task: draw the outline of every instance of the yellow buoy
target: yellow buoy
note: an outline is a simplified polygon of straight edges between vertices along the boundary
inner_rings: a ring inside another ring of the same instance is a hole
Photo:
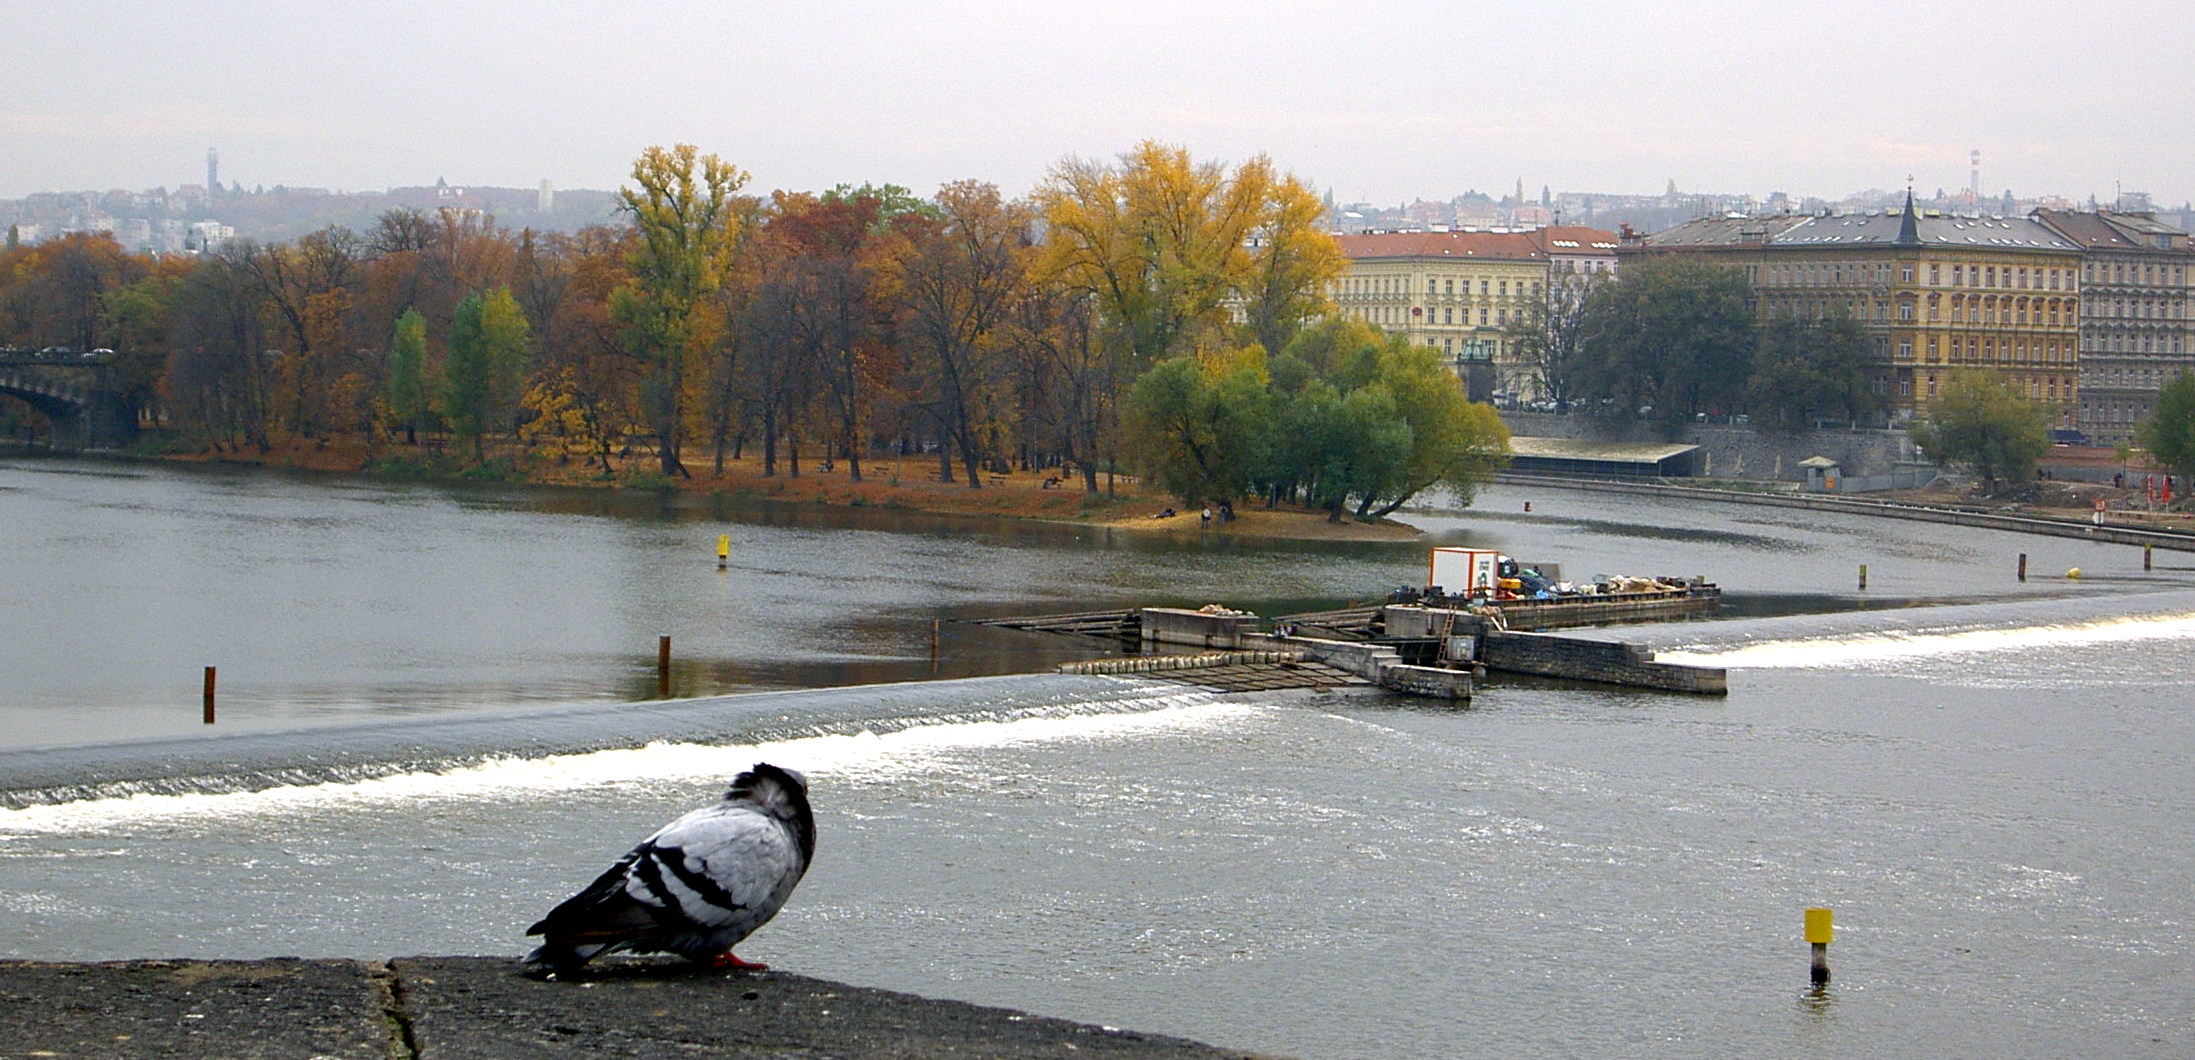
[[[2077,566],[2069,569],[2066,573],[2066,578],[2078,580],[2081,576],[2081,570]]]
[[[1825,945],[1833,940],[1833,911],[1829,908],[1815,907],[1805,909],[1803,918],[1804,938],[1808,943]]]

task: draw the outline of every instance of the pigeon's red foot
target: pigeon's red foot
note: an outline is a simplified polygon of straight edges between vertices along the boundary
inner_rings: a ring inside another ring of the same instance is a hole
[[[718,969],[724,969],[750,971],[760,971],[767,970],[769,966],[763,963],[745,961],[738,957],[732,951],[728,950],[710,960],[710,967]]]

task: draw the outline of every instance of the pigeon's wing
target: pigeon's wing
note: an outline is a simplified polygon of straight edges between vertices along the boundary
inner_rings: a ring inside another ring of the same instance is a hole
[[[685,815],[651,839],[630,874],[632,895],[641,902],[657,901],[678,911],[694,924],[711,928],[743,923],[749,930],[774,913],[805,869],[805,858],[784,823],[739,803],[724,803]]]
[[[635,864],[649,853],[652,840],[638,846],[581,891],[552,909],[547,915],[527,929],[526,935],[548,935],[565,941],[610,943],[636,940],[650,934],[656,928],[656,920],[649,910],[627,893],[627,884]]]

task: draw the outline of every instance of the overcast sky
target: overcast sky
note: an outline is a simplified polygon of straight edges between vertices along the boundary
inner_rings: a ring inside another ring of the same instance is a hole
[[[303,0],[7,0],[0,8],[0,194],[201,183],[207,147],[219,147],[223,181],[364,190],[427,183],[615,188],[647,145],[692,142],[752,172],[754,190],[892,181],[928,194],[942,182],[974,176],[1023,193],[1061,156],[1111,157],[1144,137],[1186,145],[1197,157],[1238,160],[1259,151],[1346,201],[1392,202],[1512,188],[1639,192],[1679,189],[1825,195],[1901,186],[1910,173],[1923,192],[1966,184],[1969,148],[1981,150],[1984,192],[2110,197],[2119,185],[2176,205],[2195,194],[2195,32],[2187,0],[2086,4],[1962,0],[1727,3],[1617,0],[1342,3],[1168,0],[1069,5],[1005,0],[870,2],[398,0],[314,3]]]

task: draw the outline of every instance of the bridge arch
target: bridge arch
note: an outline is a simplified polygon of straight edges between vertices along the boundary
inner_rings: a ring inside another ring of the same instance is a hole
[[[0,358],[0,394],[19,399],[45,415],[55,428],[54,444],[67,448],[123,448],[136,438],[136,419],[128,403],[111,382],[111,370],[97,361],[79,364],[49,363],[18,357]]]

